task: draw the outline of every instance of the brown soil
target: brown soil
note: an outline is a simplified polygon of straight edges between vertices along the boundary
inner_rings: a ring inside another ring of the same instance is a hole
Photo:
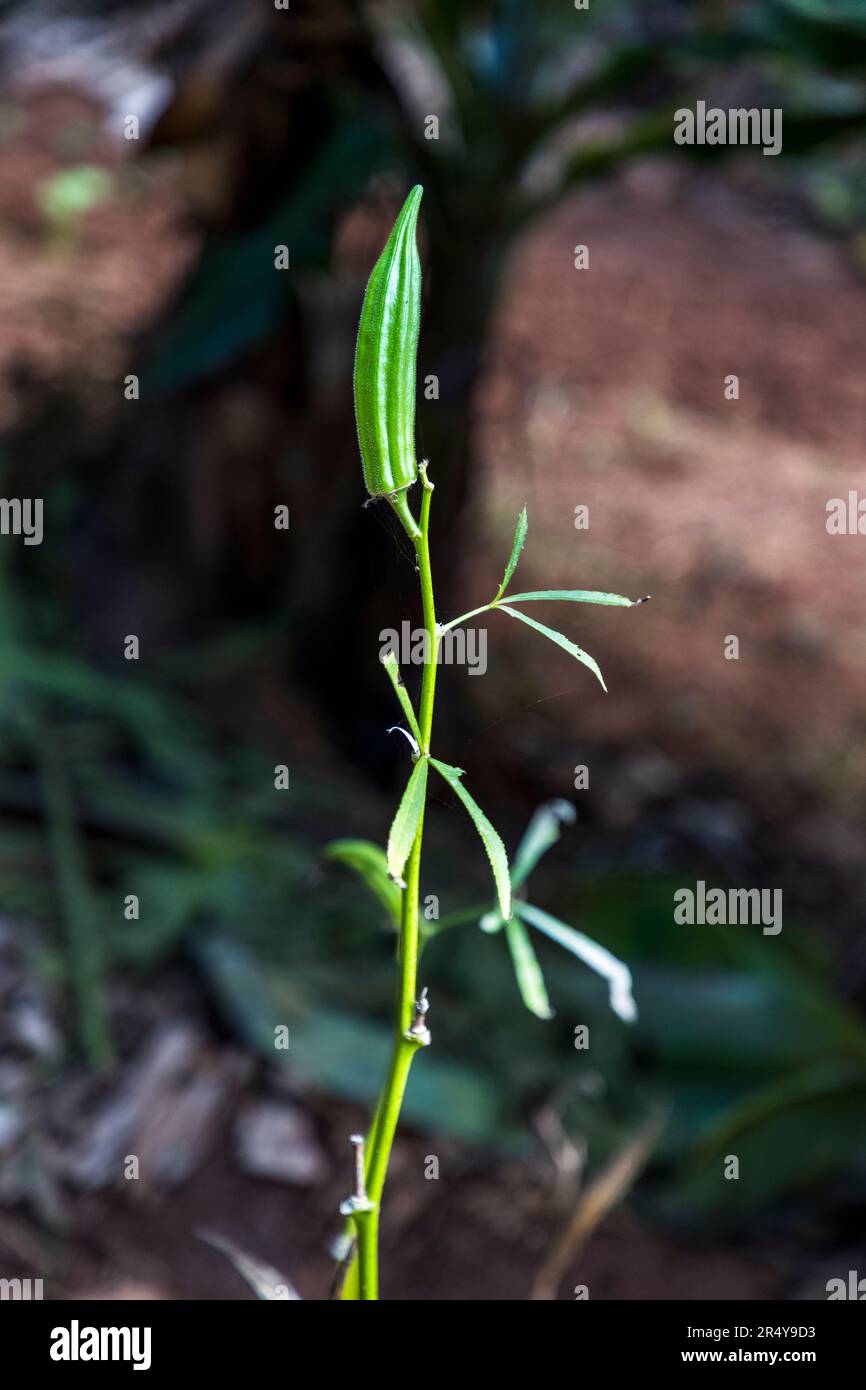
[[[227,1143],[179,1191],[135,1200],[127,1183],[122,1193],[78,1198],[71,1204],[63,1239],[49,1241],[18,1216],[0,1218],[0,1246],[6,1278],[52,1270],[44,1291],[51,1298],[97,1298],[242,1299],[254,1296],[224,1256],[200,1239],[201,1231],[222,1235],[287,1278],[303,1298],[326,1299],[335,1268],[326,1252],[339,1224],[334,1215],[346,1193],[347,1175],[335,1156],[326,1181],[308,1192],[241,1176],[226,1153]],[[439,1142],[440,1180],[419,1180],[431,1142],[403,1137],[396,1148],[383,1239],[383,1297],[390,1299],[477,1300],[526,1300],[547,1253],[567,1219],[553,1198],[552,1171],[520,1165],[496,1165]],[[579,1259],[571,1262],[558,1296],[571,1299],[575,1285],[586,1285],[591,1299],[761,1299],[778,1297],[798,1274],[785,1260],[740,1250],[696,1249],[661,1239],[624,1208],[609,1219]],[[345,1136],[363,1118],[336,1105],[310,1103],[326,1143],[345,1150]]]

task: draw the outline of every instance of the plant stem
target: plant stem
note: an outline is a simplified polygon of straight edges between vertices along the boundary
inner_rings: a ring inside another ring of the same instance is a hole
[[[361,1300],[378,1300],[378,1209],[358,1215],[355,1219],[358,1245],[358,1268],[360,1295]]]
[[[348,1268],[341,1297],[366,1299],[378,1297],[378,1243],[379,1211],[392,1147],[412,1060],[422,1041],[408,1036],[413,1021],[417,987],[417,970],[419,947],[419,889],[424,817],[422,813],[405,873],[399,943],[399,975],[395,1011],[395,1036],[388,1073],[375,1112],[368,1139],[367,1191],[374,1208],[367,1216],[364,1242],[359,1239],[358,1253]],[[423,488],[420,525],[413,539],[417,557],[426,641],[426,661],[423,674],[418,721],[421,735],[421,757],[430,755],[439,639],[437,630],[428,538],[430,505],[433,488],[421,466]],[[371,1265],[365,1278],[363,1263]]]

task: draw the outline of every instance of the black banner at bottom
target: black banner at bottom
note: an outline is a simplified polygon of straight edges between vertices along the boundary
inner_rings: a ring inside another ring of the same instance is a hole
[[[520,1373],[512,1359],[517,1348],[540,1368],[562,1350],[576,1372],[591,1364],[617,1371],[665,1372],[674,1367],[726,1366],[813,1367],[825,1378],[857,1364],[866,1320],[857,1302],[580,1302],[527,1309],[527,1323],[514,1324],[514,1304],[487,1313],[480,1302],[415,1305],[369,1312],[343,1305],[274,1306],[253,1302],[33,1302],[8,1300],[0,1303],[0,1325],[5,1363],[25,1372],[37,1372],[61,1383],[71,1376],[99,1379],[101,1371],[156,1376],[187,1372],[219,1374],[223,1380],[239,1373],[296,1375],[300,1353],[308,1376],[311,1355],[331,1374],[341,1364],[370,1366],[370,1357],[389,1376],[397,1375],[384,1338],[395,1335],[394,1352],[404,1373],[408,1356],[426,1383],[437,1369],[464,1368],[474,1360],[491,1375],[501,1362],[512,1376]],[[440,1335],[452,1317],[468,1335],[458,1345]]]

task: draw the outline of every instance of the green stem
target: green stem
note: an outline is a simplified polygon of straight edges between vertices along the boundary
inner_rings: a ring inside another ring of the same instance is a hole
[[[422,1041],[407,1036],[412,1025],[417,994],[417,969],[419,949],[419,889],[424,817],[422,813],[405,873],[399,944],[399,975],[395,1012],[395,1035],[388,1073],[376,1108],[368,1141],[367,1190],[375,1209],[369,1216],[363,1250],[359,1239],[359,1250],[348,1268],[342,1298],[377,1298],[378,1274],[378,1234],[379,1212],[391,1152],[411,1063]],[[430,754],[439,642],[429,552],[429,517],[432,488],[421,465],[423,488],[420,529],[415,522],[415,534],[406,526],[414,542],[417,557],[427,649],[419,707],[419,726],[422,757]],[[375,1265],[376,1275],[364,1277],[363,1264],[365,1260]]]
[[[355,1222],[357,1233],[358,1259],[358,1271],[360,1295],[361,1300],[378,1300],[378,1208],[355,1216]]]
[[[412,514],[408,501],[407,493],[408,489],[405,488],[389,496],[388,500],[413,542],[417,546],[420,534],[418,524]]]
[[[372,1201],[379,1203],[383,1191],[392,1144],[398,1121],[411,1063],[418,1046],[401,1035],[396,1040],[383,1094],[383,1106],[372,1155],[368,1190]]]

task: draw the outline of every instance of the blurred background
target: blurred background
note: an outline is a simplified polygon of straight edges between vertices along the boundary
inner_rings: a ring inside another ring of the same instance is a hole
[[[385,3],[39,0],[0,5],[0,419],[4,497],[44,499],[44,542],[0,537],[0,1275],[42,1277],[50,1297],[249,1298],[237,1250],[266,1263],[310,1299],[327,1297],[338,1205],[352,1185],[348,1134],[364,1124],[388,1055],[394,943],[382,904],[322,850],[338,836],[384,841],[408,763],[378,659],[381,630],[418,619],[412,560],[383,508],[365,508],[350,392],[354,335],[366,278],[408,187],[421,181],[425,295],[419,363],[418,445],[435,481],[433,560],[442,615],[484,603],[499,581],[520,506],[530,514],[517,588],[584,587],[654,597],[637,612],[579,607],[553,618],[602,665],[609,694],[566,655],[500,615],[487,624],[487,674],[447,667],[437,701],[437,752],[462,767],[512,852],[537,807],[565,798],[578,813],[531,875],[531,901],[605,945],[632,968],[639,1019],[628,1026],[610,1012],[604,985],[571,955],[536,937],[555,1017],[542,1023],[521,1004],[504,938],[477,930],[491,890],[482,848],[443,783],[430,806],[423,891],[438,895],[442,926],[423,957],[435,1046],[415,1064],[384,1215],[383,1296],[409,1298],[593,1298],[825,1298],[826,1279],[866,1268],[866,963],[863,858],[866,662],[863,536],[827,534],[827,502],[863,485],[866,270],[866,13],[860,0],[591,0]],[[783,108],[783,152],[674,144],[672,111],[695,104]],[[696,883],[783,890],[784,928],[675,925],[672,893]]]

